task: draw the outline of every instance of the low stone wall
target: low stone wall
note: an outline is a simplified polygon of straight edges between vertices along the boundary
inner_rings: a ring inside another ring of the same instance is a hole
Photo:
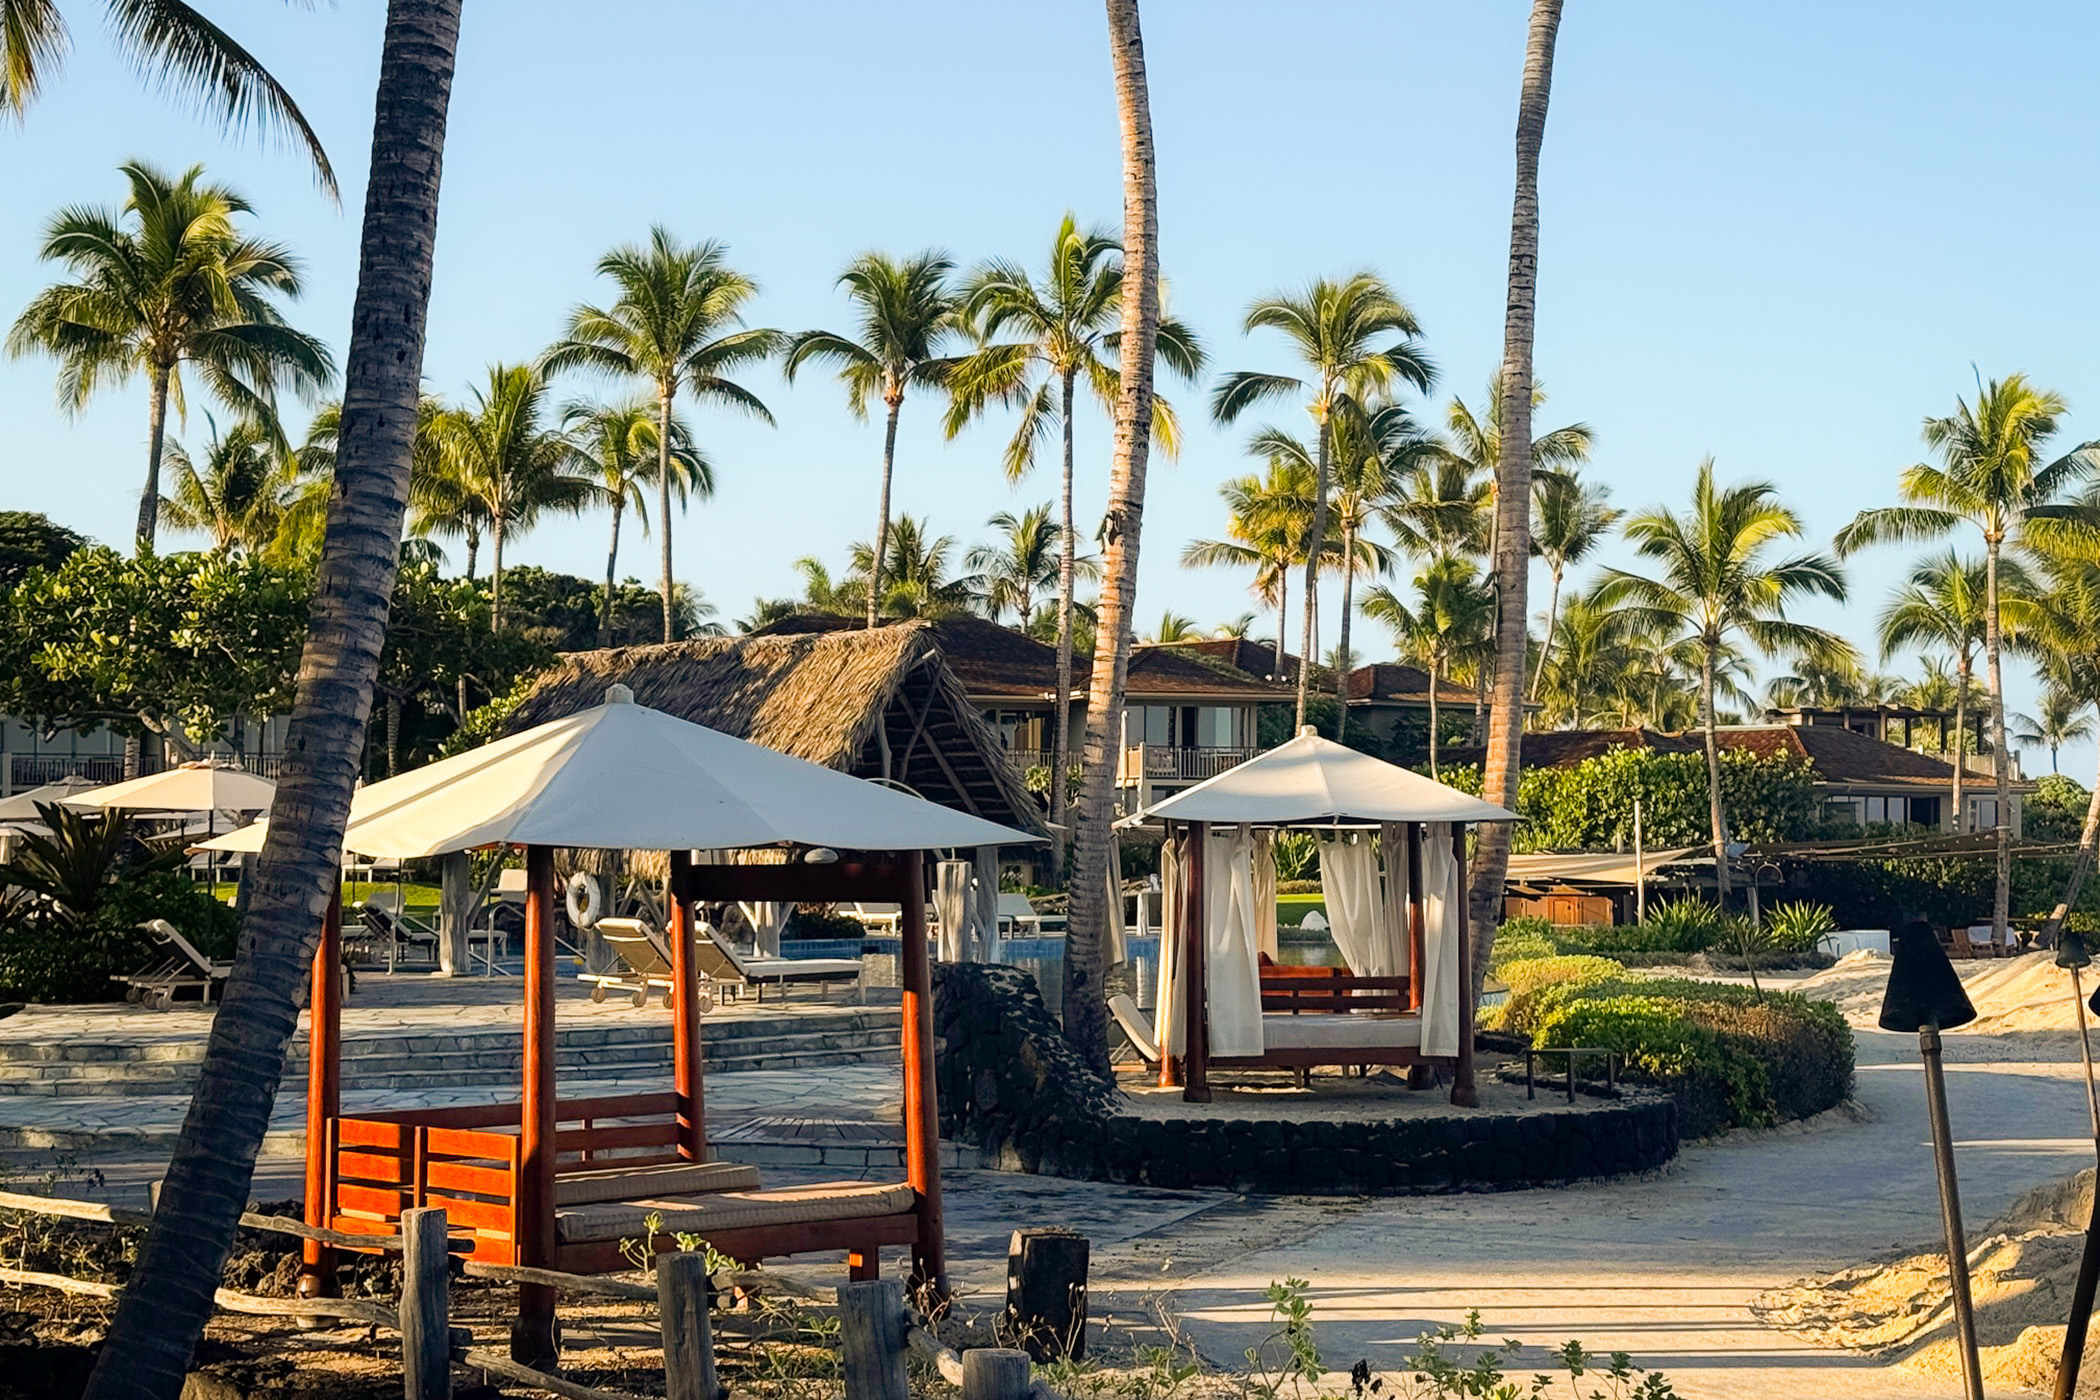
[[[1207,1187],[1276,1194],[1377,1194],[1510,1189],[1655,1169],[1673,1158],[1678,1148],[1677,1107],[1664,1095],[1633,1089],[1582,1110],[1516,1115],[1458,1109],[1398,1118],[1305,1121],[1139,1117],[1127,1112],[1122,1092],[1069,1048],[1028,972],[998,965],[944,964],[934,968],[937,1089],[943,1138],[977,1148],[985,1167],[1174,1188]]]

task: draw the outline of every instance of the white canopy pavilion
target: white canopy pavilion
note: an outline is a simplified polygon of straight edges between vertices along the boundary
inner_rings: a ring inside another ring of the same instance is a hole
[[[1418,774],[1321,738],[1309,727],[1287,743],[1126,818],[1122,825],[1165,825],[1161,879],[1167,891],[1157,1025],[1163,1085],[1181,1084],[1187,1101],[1208,1102],[1210,1069],[1376,1064],[1450,1068],[1456,1105],[1475,1103],[1472,1045],[1473,995],[1465,901],[1465,832],[1473,823],[1517,820],[1516,814]],[[1311,831],[1321,838],[1321,872],[1330,922],[1345,968],[1283,967],[1267,960],[1276,952],[1273,834],[1278,828]]]
[[[344,845],[364,855],[414,858],[490,847],[523,846],[526,875],[522,1101],[494,1106],[342,1114],[337,1074],[340,1049],[340,911],[331,909],[314,967],[308,1111],[307,1221],[344,1232],[390,1231],[407,1205],[443,1205],[469,1234],[475,1258],[584,1273],[626,1268],[620,1240],[645,1233],[648,1214],[662,1215],[660,1245],[688,1230],[740,1260],[812,1251],[844,1250],[854,1277],[872,1277],[881,1245],[909,1244],[917,1276],[938,1285],[944,1275],[923,854],[930,849],[1027,843],[1038,838],[639,706],[616,684],[604,703],[357,792]],[[901,907],[906,1181],[761,1191],[752,1169],[708,1162],[692,905],[697,901],[893,901]],[[555,1081],[554,849],[661,849],[670,852],[674,1092],[558,1102]],[[512,1354],[535,1363],[553,1355],[553,1292],[524,1286]],[[785,865],[698,864],[694,853],[785,846]],[[302,1287],[317,1292],[333,1286],[333,1259],[325,1247],[309,1246]],[[261,823],[210,844],[221,849],[261,849],[267,829]]]

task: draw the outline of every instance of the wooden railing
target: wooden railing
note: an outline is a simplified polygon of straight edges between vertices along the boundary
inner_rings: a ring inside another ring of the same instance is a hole
[[[1410,1009],[1410,979],[1404,976],[1359,976],[1342,967],[1281,969],[1264,968],[1259,979],[1263,1011],[1287,1013],[1405,1012]]]
[[[1142,744],[1123,748],[1118,781],[1127,785],[1143,779],[1158,781],[1201,781],[1216,776],[1253,758],[1259,750],[1252,747],[1180,747]]]

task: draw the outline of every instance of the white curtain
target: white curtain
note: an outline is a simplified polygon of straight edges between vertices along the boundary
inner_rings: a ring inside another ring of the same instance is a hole
[[[1460,939],[1464,892],[1458,888],[1459,867],[1453,853],[1452,826],[1448,823],[1427,823],[1422,827],[1422,861],[1425,962],[1421,1020],[1423,1053],[1432,1056],[1456,1056],[1460,1042]]]
[[[1393,964],[1396,972],[1414,978],[1421,978],[1423,971],[1412,966],[1410,907],[1410,883],[1407,852],[1406,828],[1404,824],[1389,822],[1382,825],[1378,834],[1380,860],[1383,868],[1384,903],[1393,937]]]
[[[1274,832],[1268,829],[1255,831],[1253,857],[1255,926],[1257,950],[1276,961],[1279,951],[1277,917],[1277,880],[1273,850]]]
[[[1102,956],[1104,966],[1111,966],[1128,961],[1127,946],[1120,873],[1121,869],[1120,839],[1112,834],[1108,853],[1106,934]]]
[[[960,962],[966,959],[965,935],[967,923],[972,866],[970,862],[959,860],[942,860],[937,863],[934,902],[938,926],[937,957],[944,962]]]
[[[1261,1055],[1264,1045],[1256,935],[1253,831],[1243,825],[1211,833],[1204,854],[1204,927],[1210,1054],[1221,1057]]]
[[[1403,909],[1392,905],[1380,876],[1377,845],[1369,833],[1351,833],[1324,838],[1320,845],[1321,882],[1332,933],[1349,970],[1361,976],[1385,977],[1402,975],[1408,966]]]
[[[971,890],[972,920],[978,960],[989,963],[1002,960],[997,916],[999,871],[999,847],[982,847],[975,850],[974,877]]]
[[[787,918],[792,906],[784,902],[774,901],[753,902],[744,900],[738,906],[752,929],[757,952],[762,956],[777,957],[781,955],[781,940]]]
[[[1160,861],[1162,895],[1161,937],[1154,1019],[1161,1055],[1184,1053],[1183,1008],[1180,968],[1183,960],[1178,917],[1182,899],[1184,836],[1174,835],[1162,842]]]

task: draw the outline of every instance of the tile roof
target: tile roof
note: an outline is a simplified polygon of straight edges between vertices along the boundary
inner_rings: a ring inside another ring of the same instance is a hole
[[[1351,700],[1428,703],[1430,676],[1424,668],[1397,662],[1367,664],[1349,672],[1348,695]],[[1447,680],[1440,682],[1437,694],[1440,703],[1470,705],[1475,698],[1473,690]]]

